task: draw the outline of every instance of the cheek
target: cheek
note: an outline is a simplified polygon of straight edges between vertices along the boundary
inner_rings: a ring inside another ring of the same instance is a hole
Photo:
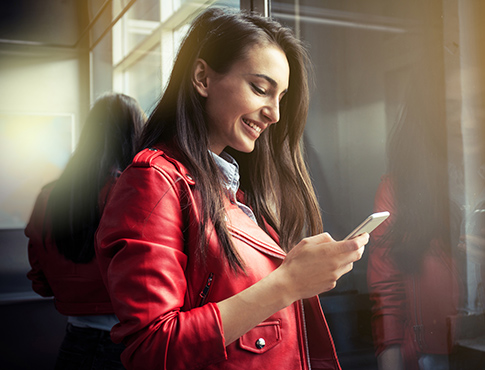
[[[236,97],[235,96],[234,104],[239,110],[241,114],[245,114],[250,113],[257,109],[258,105],[260,105],[260,98],[256,97],[257,96],[252,96],[249,94],[244,95],[244,96],[241,94]]]
[[[225,97],[222,103],[220,108],[220,112],[227,118],[232,117],[230,118],[235,118],[251,112],[254,105],[254,102],[250,99],[244,98],[238,94],[232,94]]]
[[[230,119],[232,120],[239,116],[252,113],[261,105],[258,97],[242,88],[238,88],[232,87],[233,88],[222,89],[209,96],[206,101],[206,111],[210,117],[220,119],[224,117],[224,121]]]

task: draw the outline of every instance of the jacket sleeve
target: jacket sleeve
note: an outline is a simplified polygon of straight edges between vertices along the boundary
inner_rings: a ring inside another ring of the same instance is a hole
[[[122,356],[123,363],[129,369],[198,369],[226,359],[226,355],[221,318],[216,304],[211,303],[184,312],[182,309],[187,292],[187,284],[185,272],[187,261],[185,236],[187,204],[187,190],[182,189],[186,184],[182,178],[174,178],[158,167],[139,167],[131,165],[123,174],[117,182],[105,208],[96,238],[96,251],[102,275],[107,285],[115,312],[121,322],[112,329],[112,337],[115,342],[123,341],[127,347]]]
[[[27,274],[27,276],[32,282],[32,288],[35,292],[44,297],[53,296],[53,293],[42,268],[41,260],[44,253],[43,234],[46,206],[48,198],[49,192],[44,188],[38,196],[35,203],[30,219],[24,231],[28,239],[28,256],[31,269]]]
[[[371,241],[369,251],[367,277],[371,301],[373,302],[372,313],[372,329],[377,356],[389,346],[402,343],[404,336],[405,314],[405,285],[402,274],[389,256],[390,242],[383,239],[395,218],[395,211],[391,182],[388,177],[384,177],[377,191],[374,206],[376,212],[388,210],[391,216],[371,234]]]

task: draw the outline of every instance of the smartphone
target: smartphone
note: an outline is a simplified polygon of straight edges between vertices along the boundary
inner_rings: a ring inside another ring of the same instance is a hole
[[[352,238],[366,232],[369,233],[382,223],[383,221],[389,217],[390,213],[386,211],[380,212],[372,214],[369,216],[344,239],[345,240]]]

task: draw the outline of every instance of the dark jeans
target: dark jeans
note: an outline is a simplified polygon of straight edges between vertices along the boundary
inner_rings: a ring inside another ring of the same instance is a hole
[[[66,330],[66,335],[61,345],[55,368],[57,370],[102,370],[106,369],[111,370],[124,369],[119,356],[125,347],[123,344],[116,344],[111,341],[109,332],[107,331],[89,328],[82,328],[74,326],[68,323]]]

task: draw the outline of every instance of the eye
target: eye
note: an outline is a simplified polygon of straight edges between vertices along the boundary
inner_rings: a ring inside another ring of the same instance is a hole
[[[257,86],[256,84],[252,83],[251,82],[251,86],[255,92],[261,95],[266,95],[266,91],[263,89]]]

